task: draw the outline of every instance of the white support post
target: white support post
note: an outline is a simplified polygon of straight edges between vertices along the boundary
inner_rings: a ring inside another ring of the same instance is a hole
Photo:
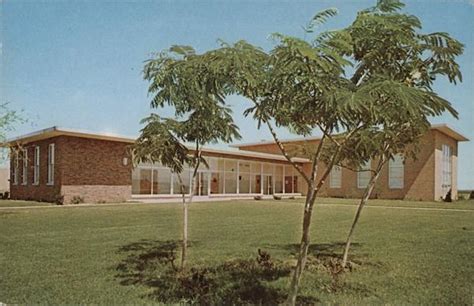
[[[175,174],[171,172],[170,179],[171,183],[170,188],[170,194],[173,195],[174,193],[174,178]]]
[[[240,194],[240,163],[238,159],[237,162],[237,194]]]

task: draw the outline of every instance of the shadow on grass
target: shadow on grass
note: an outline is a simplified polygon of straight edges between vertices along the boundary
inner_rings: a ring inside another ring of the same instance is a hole
[[[362,296],[368,296],[376,294],[364,284],[350,282],[350,274],[356,270],[367,269],[373,269],[380,270],[383,265],[379,262],[375,262],[366,254],[360,252],[361,247],[361,243],[352,243],[348,261],[346,268],[342,268],[342,256],[345,245],[346,244],[342,242],[315,244],[310,245],[305,269],[309,274],[316,275],[311,287],[324,291],[335,293],[355,293]],[[268,245],[267,248],[272,249],[284,250],[288,252],[296,264],[296,259],[299,253],[300,244],[288,244],[284,245]]]
[[[217,265],[202,267],[194,267],[180,272],[176,267],[177,257],[180,241],[163,241],[143,240],[138,242],[123,246],[119,250],[119,254],[126,254],[126,258],[116,267],[117,277],[122,285],[142,285],[151,289],[147,297],[163,303],[229,304],[263,304],[270,305],[283,303],[287,297],[285,291],[275,286],[275,282],[284,277],[288,277],[291,271],[291,265],[272,259],[268,253],[259,250],[257,259],[239,259],[227,261]],[[300,301],[309,304],[318,303],[317,299],[310,297],[301,297]]]

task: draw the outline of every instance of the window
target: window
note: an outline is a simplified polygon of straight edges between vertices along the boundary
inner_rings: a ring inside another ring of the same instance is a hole
[[[340,166],[334,166],[331,171],[330,174],[330,188],[341,188],[342,175],[342,171]]]
[[[159,169],[154,169],[153,172],[153,185],[152,194],[171,194],[171,178],[172,174],[169,168],[161,168]]]
[[[293,193],[293,169],[294,169],[292,165],[286,165],[284,168],[284,193]]]
[[[283,167],[285,166],[281,165],[276,165],[275,168],[275,193],[283,193]]]
[[[16,185],[18,184],[18,180],[19,162],[19,155],[18,151],[15,151],[13,155],[13,174],[12,172],[13,180],[13,184]]]
[[[28,153],[27,149],[23,149],[23,154],[22,171],[22,183],[23,185],[27,185],[27,180],[28,162]]]
[[[33,180],[33,184],[37,185],[39,184],[40,168],[40,147],[38,146],[36,146],[34,152],[34,167]]]
[[[394,158],[389,160],[389,188],[394,189],[399,189],[403,188],[404,184],[404,162],[402,154],[398,154],[393,157]]]
[[[245,194],[250,193],[250,183],[251,179],[250,170],[250,163],[246,161],[239,161],[239,193],[241,194]]]
[[[49,144],[48,149],[48,165],[47,180],[47,184],[49,185],[53,185],[54,183],[54,169],[55,149],[55,145],[53,144]]]
[[[361,164],[360,170],[357,174],[358,184],[358,188],[363,189],[367,187],[371,177],[371,160],[369,160],[362,165]]]
[[[442,194],[443,198],[445,197],[448,192],[451,188],[452,184],[452,149],[451,147],[447,145],[443,145],[442,148]]]

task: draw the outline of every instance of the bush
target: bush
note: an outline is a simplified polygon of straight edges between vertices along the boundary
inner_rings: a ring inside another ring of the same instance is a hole
[[[71,203],[72,204],[79,204],[84,203],[84,198],[80,196],[74,196],[73,198],[72,196]]]
[[[58,205],[63,205],[64,203],[64,196],[62,195],[56,195],[54,199],[54,203]]]
[[[280,196],[274,195],[273,198],[275,200],[280,200],[283,198]]]
[[[256,196],[255,195],[254,200],[262,200],[262,197],[260,196]]]
[[[452,202],[452,190],[450,189],[447,193],[444,199],[443,198],[444,202]]]

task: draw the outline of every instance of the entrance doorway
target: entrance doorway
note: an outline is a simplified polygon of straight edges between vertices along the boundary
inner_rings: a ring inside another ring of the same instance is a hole
[[[274,194],[273,193],[273,179],[272,175],[263,175],[263,194],[268,195]]]
[[[210,177],[208,172],[199,172],[195,175],[197,175],[197,186],[195,186],[195,195],[197,196],[201,196],[208,195],[209,177]]]

